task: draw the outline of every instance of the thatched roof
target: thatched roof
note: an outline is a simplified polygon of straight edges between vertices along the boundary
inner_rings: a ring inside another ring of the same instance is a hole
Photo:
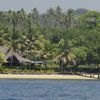
[[[12,56],[16,57],[19,62],[22,63],[28,63],[39,64],[43,64],[43,62],[41,61],[34,61],[24,58],[19,54],[11,49],[10,51],[7,47],[3,46],[0,46],[0,51],[4,53],[6,55],[6,59],[8,59],[12,57]]]
[[[12,58],[10,57],[15,56],[20,63],[25,62],[32,62],[30,60],[22,57],[16,52],[11,49],[10,51],[7,47],[3,46],[0,46],[0,51],[6,55],[5,57],[7,58],[5,59]]]
[[[11,56],[15,56],[20,63],[27,62],[31,62],[31,60],[21,57],[18,53],[12,50],[10,50],[7,54],[7,59],[13,57]]]
[[[44,64],[44,62],[40,61],[33,61],[30,63],[37,64]]]

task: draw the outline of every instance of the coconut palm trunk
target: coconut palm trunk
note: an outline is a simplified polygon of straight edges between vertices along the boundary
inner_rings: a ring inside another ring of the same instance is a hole
[[[74,58],[75,60],[75,55],[74,55],[70,52],[67,50],[65,50],[62,54],[58,55],[54,60],[55,62],[59,64],[60,70],[64,72],[65,65],[67,67],[68,64],[73,63],[74,66],[76,64]]]

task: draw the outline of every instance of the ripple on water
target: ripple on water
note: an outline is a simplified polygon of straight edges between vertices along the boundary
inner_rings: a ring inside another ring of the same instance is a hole
[[[99,100],[100,98],[100,94],[99,96],[100,90],[100,81],[96,81],[80,80],[49,80],[10,80],[6,79],[4,80],[0,80],[0,100]]]

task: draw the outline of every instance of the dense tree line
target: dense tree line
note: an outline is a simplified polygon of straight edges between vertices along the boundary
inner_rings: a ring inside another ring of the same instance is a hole
[[[54,9],[52,8],[48,9],[46,13],[40,14],[39,13],[37,9],[35,8],[30,12],[28,13],[23,10],[25,9],[22,9],[18,11],[10,11],[12,10],[6,11],[0,11],[0,45],[4,45],[8,47],[13,49],[24,57],[34,60],[44,60],[46,63],[48,59],[49,60],[55,61],[59,63],[60,67],[69,64],[73,64],[76,66],[83,64],[85,64],[99,66],[100,62],[100,13],[95,11],[88,11],[83,14],[77,14],[74,9],[69,9],[65,12],[63,12],[61,8],[59,6]],[[1,54],[0,55],[0,60],[2,60],[2,56],[5,56]]]

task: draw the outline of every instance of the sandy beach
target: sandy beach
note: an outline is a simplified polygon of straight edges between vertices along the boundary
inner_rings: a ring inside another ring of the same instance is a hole
[[[17,74],[0,74],[0,79],[69,79],[76,80],[74,79],[81,80],[92,80],[96,78],[94,78],[87,77],[75,75],[27,75],[23,74],[25,75]]]

